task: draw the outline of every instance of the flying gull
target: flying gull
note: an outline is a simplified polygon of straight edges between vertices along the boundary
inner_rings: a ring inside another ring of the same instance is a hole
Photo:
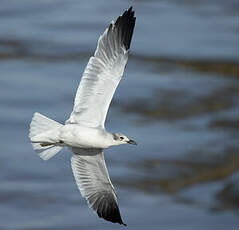
[[[126,225],[122,220],[119,209],[115,190],[109,177],[104,158],[103,150],[109,147],[124,144],[135,144],[137,143],[120,133],[110,133],[106,131],[104,125],[108,109],[115,91],[123,75],[127,61],[136,18],[134,16],[134,12],[130,6],[115,22],[112,21],[110,25],[100,37],[98,43],[94,56],[91,57],[85,69],[74,100],[74,107],[69,119],[63,125],[46,117],[39,113],[35,113],[30,124],[30,133],[29,135],[33,148],[43,160],[47,160],[52,157],[64,147],[69,147],[73,153],[71,160],[71,164],[76,183],[83,197],[85,197],[89,206],[97,213],[99,217],[111,222]]]

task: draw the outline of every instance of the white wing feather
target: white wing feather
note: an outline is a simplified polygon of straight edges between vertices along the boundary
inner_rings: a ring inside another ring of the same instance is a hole
[[[65,123],[79,123],[91,127],[98,127],[100,126],[104,128],[104,123],[111,100],[123,74],[128,58],[128,51],[130,44],[135,23],[134,13],[131,8],[117,19],[116,23],[112,22],[109,27],[99,38],[97,48],[93,57],[91,57],[84,72],[76,94],[73,111],[70,117]]]
[[[123,224],[120,214],[116,194],[114,188],[110,180],[108,172],[105,163],[104,157],[104,153],[100,150],[90,150],[73,148],[74,154],[71,159],[71,163],[74,177],[75,177],[76,183],[83,197],[85,197],[87,201],[90,208],[97,212],[98,216],[112,222],[117,222]]]

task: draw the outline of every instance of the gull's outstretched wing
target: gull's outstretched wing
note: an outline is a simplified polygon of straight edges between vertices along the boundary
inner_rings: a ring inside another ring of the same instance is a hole
[[[100,150],[89,150],[73,148],[72,150],[74,154],[71,159],[71,164],[74,176],[78,187],[83,197],[85,197],[88,203],[89,207],[93,209],[97,213],[99,217],[111,222],[125,225],[121,219],[120,212],[118,206],[116,194],[113,186],[110,180],[107,169],[105,163],[104,157],[104,153]],[[81,155],[77,154],[80,152]]]
[[[109,106],[115,91],[122,76],[128,59],[128,50],[129,50],[135,24],[134,10],[133,12],[131,7],[124,12],[122,16],[119,16],[115,23],[113,21],[110,25],[99,38],[97,48],[93,57],[91,57],[84,72],[76,94],[73,111],[70,117],[65,123],[79,123],[91,127],[96,127],[100,126],[103,127]]]

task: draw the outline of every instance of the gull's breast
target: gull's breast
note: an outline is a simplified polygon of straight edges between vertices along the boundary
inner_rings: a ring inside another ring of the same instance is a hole
[[[100,148],[104,149],[109,147],[108,139],[105,130],[101,129],[87,127],[76,124],[68,124],[64,126],[63,126],[60,131],[60,140],[65,144],[68,146],[72,147],[85,148]]]

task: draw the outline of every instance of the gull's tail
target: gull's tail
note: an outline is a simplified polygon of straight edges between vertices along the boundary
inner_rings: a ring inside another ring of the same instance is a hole
[[[47,160],[51,158],[63,148],[63,146],[60,146],[59,143],[57,145],[57,141],[54,141],[56,135],[58,130],[62,125],[59,123],[46,117],[39,113],[34,113],[30,126],[29,137],[31,141],[33,148],[43,160]]]

